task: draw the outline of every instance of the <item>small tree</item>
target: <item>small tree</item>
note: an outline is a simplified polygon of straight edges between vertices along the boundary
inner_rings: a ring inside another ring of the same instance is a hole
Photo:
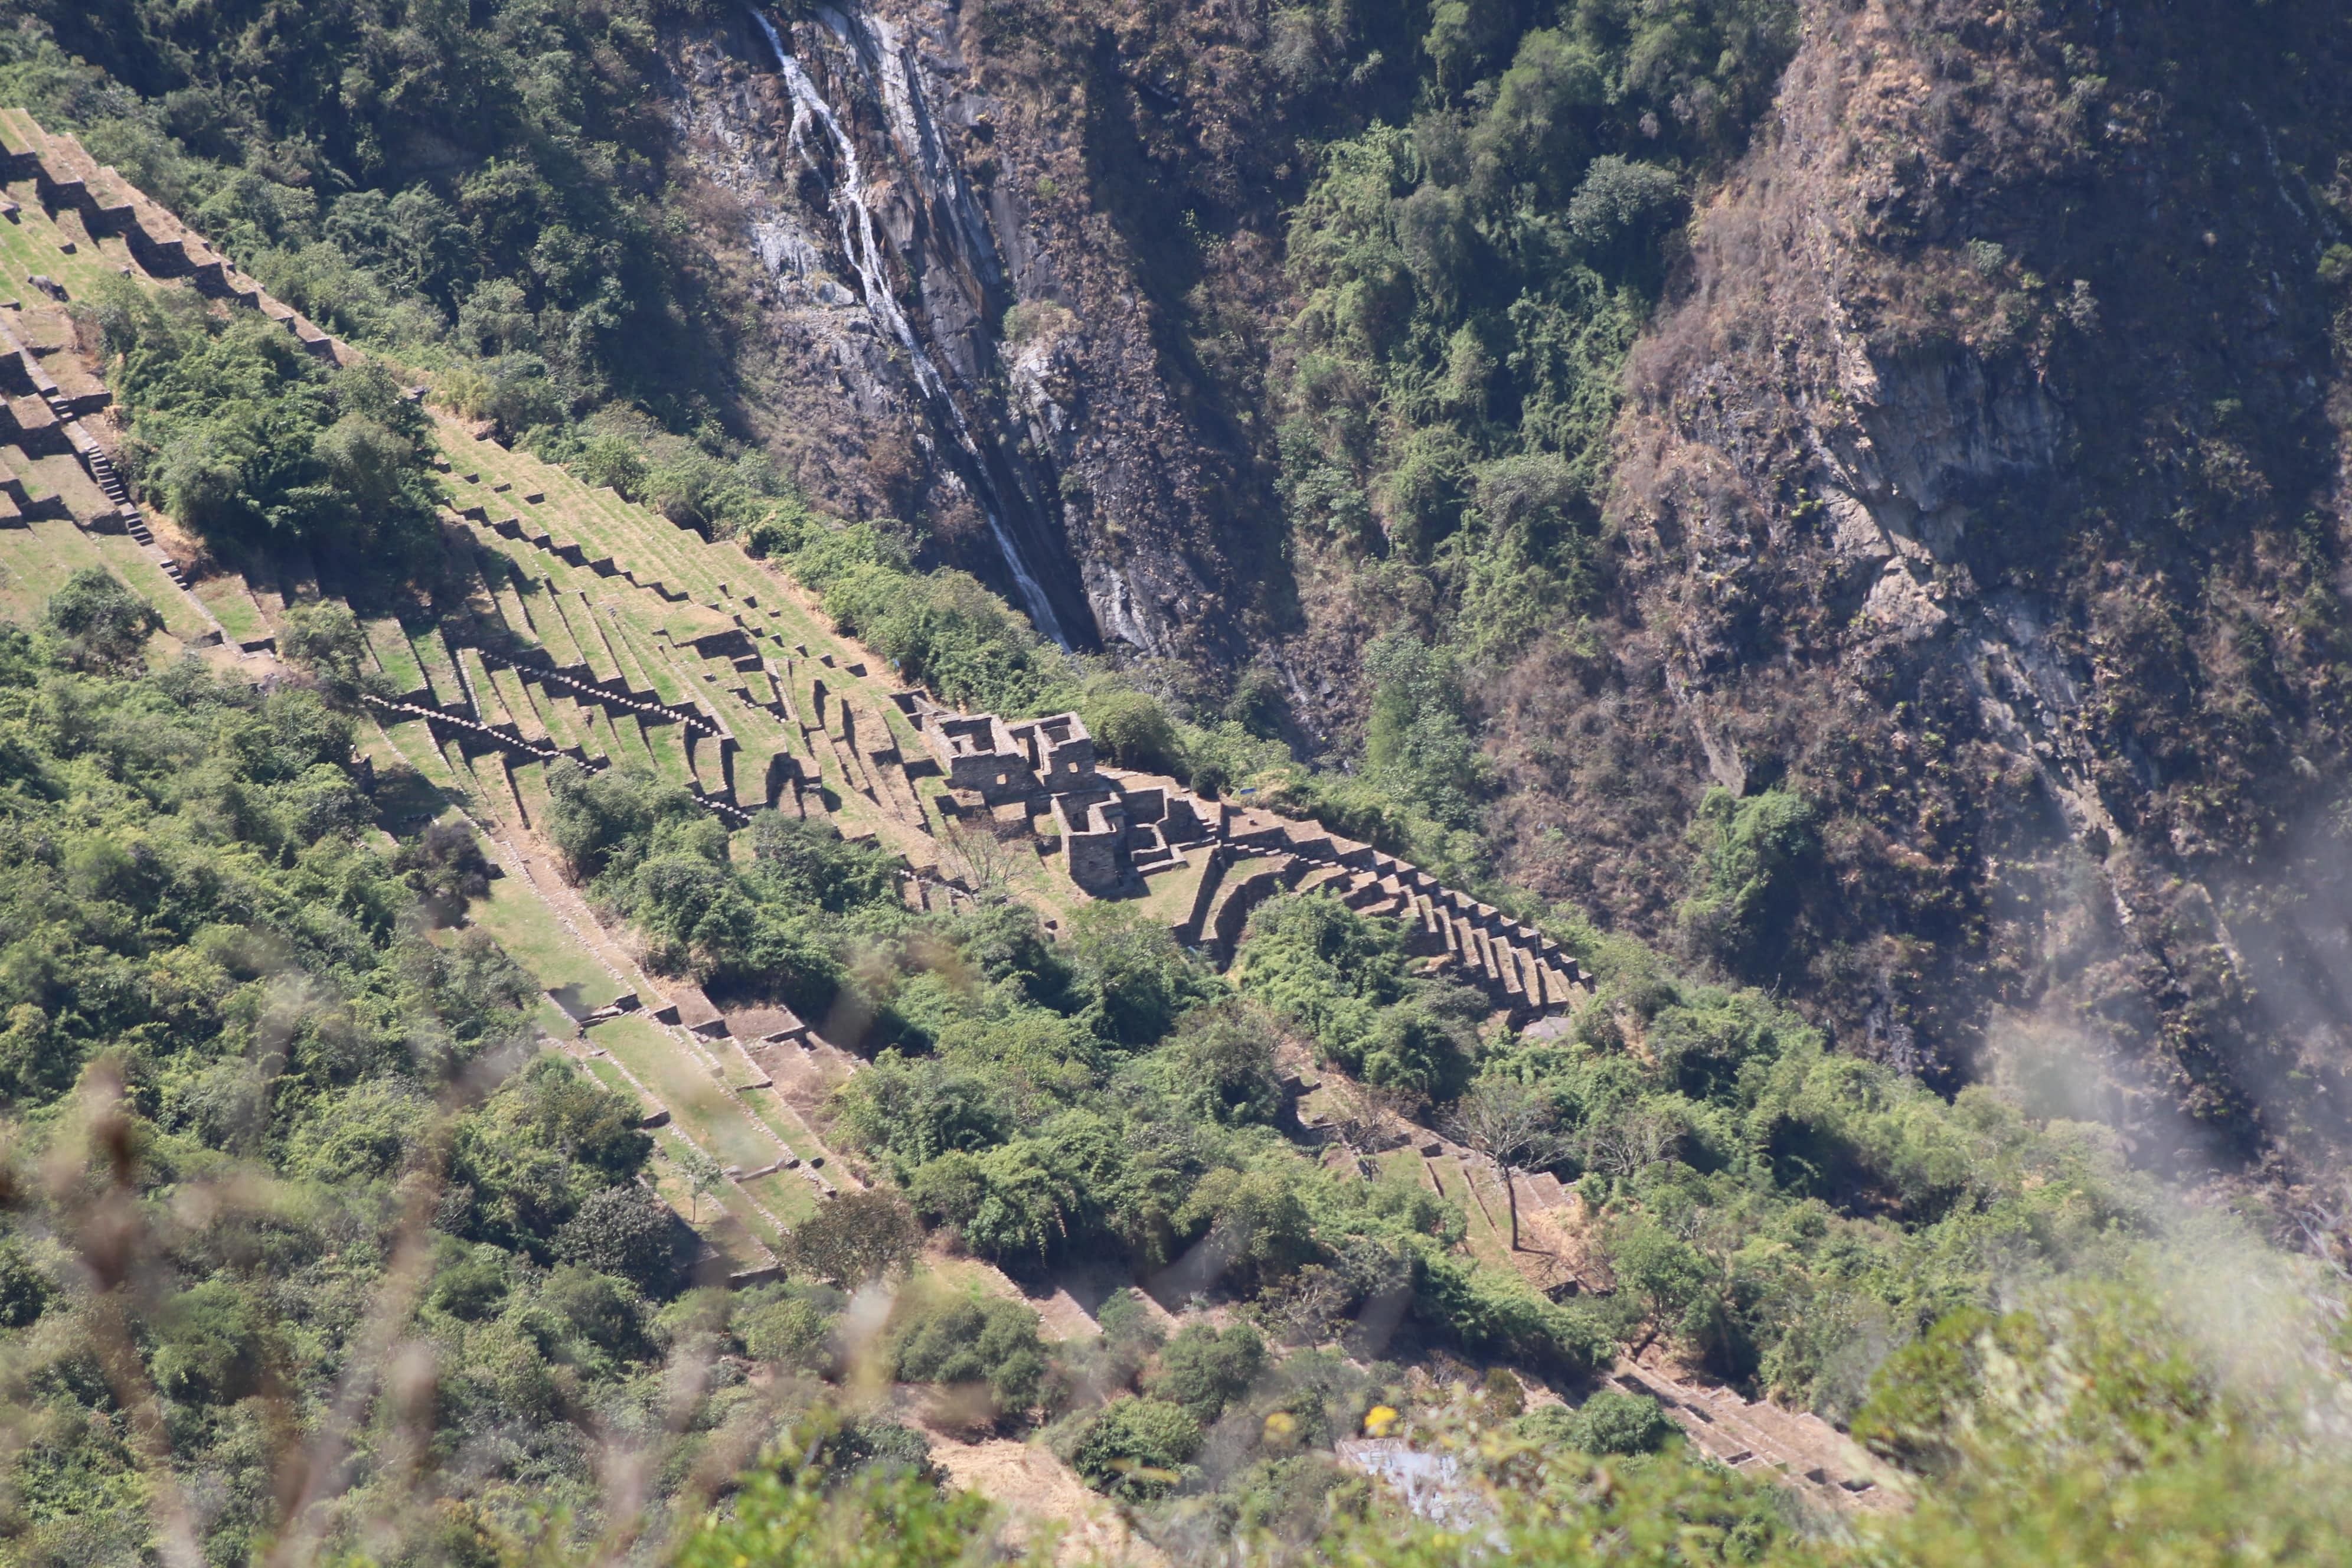
[[[1124,1396],[1110,1403],[1087,1427],[1073,1451],[1071,1465],[1096,1489],[1129,1501],[1150,1501],[1165,1495],[1183,1482],[1185,1468],[1202,1446],[1203,1435],[1199,1421],[1181,1405],[1156,1398]]]
[[[1654,1398],[1604,1388],[1591,1394],[1576,1414],[1568,1432],[1569,1441],[1576,1447],[1594,1456],[1632,1455],[1654,1451],[1673,1435],[1675,1427]]]
[[[338,602],[289,607],[279,636],[279,651],[289,660],[309,672],[327,690],[347,701],[362,690],[367,676],[364,636],[351,610]]]
[[[1265,1368],[1265,1345],[1255,1328],[1238,1324],[1222,1332],[1212,1325],[1198,1323],[1185,1327],[1163,1348],[1160,1371],[1150,1381],[1150,1394],[1184,1408],[1204,1426],[1215,1421],[1234,1401],[1245,1394]]]
[[[1454,1138],[1495,1166],[1505,1190],[1510,1220],[1510,1248],[1519,1250],[1520,1239],[1514,1174],[1517,1170],[1550,1163],[1561,1151],[1555,1110],[1543,1091],[1511,1079],[1490,1078],[1478,1082],[1461,1097],[1447,1118],[1447,1128]]]
[[[555,1235],[553,1250],[557,1259],[631,1280],[650,1294],[666,1297],[675,1285],[678,1263],[675,1214],[644,1189],[625,1181],[602,1189],[584,1199],[575,1215]]]
[[[877,1189],[844,1193],[798,1226],[790,1237],[790,1261],[796,1270],[845,1289],[853,1289],[906,1264],[915,1256],[920,1234],[906,1204],[894,1194]]]
[[[689,1191],[690,1222],[698,1224],[698,1203],[700,1197],[717,1192],[725,1184],[726,1177],[721,1168],[712,1157],[688,1144],[680,1146],[674,1158]]]
[[[985,894],[1002,891],[1018,868],[1022,848],[997,829],[993,821],[973,823],[958,820],[948,823],[942,839],[950,868],[962,876],[972,892]]]
[[[1666,1156],[1675,1143],[1680,1131],[1670,1118],[1650,1108],[1641,1107],[1588,1124],[1581,1138],[1583,1162],[1590,1169],[1610,1177],[1631,1178]]]
[[[418,897],[428,919],[436,926],[453,925],[462,919],[471,900],[488,896],[490,864],[482,853],[472,829],[461,819],[432,822],[417,838],[403,842],[394,854],[394,866]]]
[[[77,669],[136,668],[151,635],[163,627],[163,618],[155,607],[102,566],[78,569],[47,602],[44,625],[66,662]]]

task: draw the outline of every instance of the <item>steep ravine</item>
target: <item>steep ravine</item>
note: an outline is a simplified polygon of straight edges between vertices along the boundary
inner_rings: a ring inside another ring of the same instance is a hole
[[[1149,309],[1109,258],[1055,131],[1009,131],[1035,118],[982,91],[957,11],[942,5],[743,9],[730,23],[674,37],[675,115],[691,176],[704,190],[696,216],[717,248],[739,250],[761,278],[758,332],[770,339],[756,417],[815,498],[847,511],[898,513],[919,527],[940,559],[974,570],[1066,646],[1218,664],[1241,642],[1225,610],[1238,592],[1198,493],[1197,438],[1171,407],[1152,343]]]
[[[916,162],[902,169],[924,206],[950,220],[937,231],[955,284],[936,303],[928,286],[919,310],[928,331],[919,336],[898,301],[858,146],[769,18],[755,9],[751,18],[773,51],[791,94],[793,117],[786,142],[810,174],[827,179],[824,150],[831,150],[829,203],[840,223],[841,253],[857,274],[858,296],[875,324],[904,351],[904,369],[926,410],[952,442],[950,463],[969,481],[1018,597],[1041,632],[1065,647],[1072,645],[1066,587],[1061,612],[1029,562],[1040,554],[1058,566],[1068,555],[1049,534],[1045,496],[1028,481],[1042,477],[1016,465],[992,431],[976,428],[962,405],[973,398],[976,365],[958,363],[952,386],[931,358],[927,341],[969,349],[974,325],[970,304],[1006,294],[1004,271],[987,227],[975,215],[955,168],[945,159],[919,87],[893,36],[862,17],[825,8],[818,16],[840,58],[856,65],[857,84],[880,95],[894,152],[914,152]],[[813,256],[804,235],[777,236],[779,251],[797,260]],[[930,284],[934,268],[922,268],[921,282]]]

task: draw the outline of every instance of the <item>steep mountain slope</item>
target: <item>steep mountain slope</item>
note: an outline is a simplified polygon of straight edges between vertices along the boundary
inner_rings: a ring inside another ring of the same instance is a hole
[[[1362,773],[1368,795],[1435,819],[1497,877],[1794,997],[1843,1044],[1951,1083],[2011,1069],[2047,1102],[2124,1121],[2148,1158],[2333,1146],[2341,1096],[2343,573],[2338,310],[2352,267],[2339,34],[2327,6],[2273,0],[2258,23],[2195,8],[1712,0],[1083,6],[1067,0],[475,8],[462,26],[385,10],[343,48],[330,27],[160,9],[32,7],[136,94],[26,55],[24,79],[100,129],[107,153],[214,205],[258,277],[351,338],[410,351],[550,456],[664,425],[704,468],[765,448],[822,509],[899,518],[919,560],[969,567],[1066,644],[1129,661],[1199,718],[1226,711]],[[336,132],[323,68],[262,94],[268,38],[350,72],[406,49],[433,68]],[[434,118],[468,97],[512,105],[438,156]],[[754,465],[730,526],[776,502]],[[502,185],[520,156],[562,176]],[[567,96],[548,62],[593,68]],[[407,220],[447,210],[420,252]],[[1433,653],[1371,647],[1398,627]]]
[[[2345,931],[2335,773],[2344,715],[2336,312],[2347,264],[2336,32],[2324,6],[2274,5],[2259,29],[2206,14],[1919,4],[1801,6],[1794,56],[1744,158],[1736,128],[1689,133],[1690,79],[1729,95],[1774,53],[1683,81],[1657,152],[1701,196],[1603,458],[1536,434],[1528,407],[1486,408],[1473,439],[1590,465],[1591,559],[1533,561],[1468,474],[1458,539],[1417,534],[1415,432],[1449,428],[1397,375],[1368,404],[1309,385],[1349,361],[1291,322],[1328,269],[1297,248],[1353,220],[1297,201],[1332,135],[1412,120],[1403,201],[1376,200],[1417,279],[1413,207],[1442,182],[1447,102],[1475,146],[1519,86],[1440,58],[1457,36],[1527,69],[1533,27],[1617,37],[1609,7],[1276,14],[1149,8],[1113,21],[1048,5],[885,4],[780,16],[772,45],[749,15],[679,24],[675,118],[712,197],[708,230],[764,299],[770,433],[826,504],[897,511],[1074,642],[1153,658],[1176,690],[1213,701],[1251,664],[1276,670],[1299,738],[1361,733],[1365,640],[1396,624],[1462,647],[1493,768],[1484,837],[1500,875],[1798,997],[1847,1045],[1948,1083],[1998,1069],[2022,1075],[2048,1106],[2123,1121],[2145,1157],[2191,1163],[2337,1140]],[[1614,134],[1658,138],[1634,64],[1609,89],[1621,129],[1545,154],[1581,162]],[[1743,900],[1708,889],[1775,809],[1787,832]],[[1324,420],[1322,468],[1305,468],[1275,422]],[[1591,274],[1638,317],[1639,267]]]
[[[1014,0],[742,8],[731,0],[110,1],[70,21],[144,99],[23,24],[0,42],[0,1533],[12,1561],[519,1562],[971,1561],[1024,1495],[1148,1561],[1459,1560],[1407,1508],[1541,1563],[1628,1552],[1752,1563],[2141,1560],[2189,1542],[2327,1561],[2343,1513],[2345,1205],[2328,1194],[2346,962],[2336,292],[2346,280],[2330,17],[2273,0],[2264,22],[1734,0],[1330,0],[1325,6]],[[436,170],[422,102],[478,103],[512,83]],[[2108,1121],[2142,1163],[2230,1173],[2226,1206],[2128,1169]],[[110,159],[183,179],[194,228],[130,186]],[[10,103],[21,94],[90,126],[88,148]],[[422,281],[404,212],[452,265]],[[603,315],[635,246],[645,298]],[[214,118],[242,166],[184,147]]]
[[[2273,6],[2259,29],[2202,10],[1815,5],[1761,144],[1697,220],[1680,297],[1636,354],[1611,507],[1621,566],[1609,618],[1589,637],[1555,637],[1501,683],[1496,725],[1511,773],[1507,860],[1595,910],[1664,923],[1684,856],[1680,826],[1708,784],[1736,795],[1783,780],[1816,803],[1822,858],[1800,931],[1779,951],[1741,955],[1755,977],[1810,994],[1850,1045],[1927,1068],[1970,1070],[1989,1034],[2030,1074],[2071,1073],[2052,1106],[2120,1117],[2156,1157],[2249,1148],[2265,1133],[2340,1137],[2347,945],[2341,766],[2346,713],[2341,309],[2347,230],[2341,20],[2325,7]]]

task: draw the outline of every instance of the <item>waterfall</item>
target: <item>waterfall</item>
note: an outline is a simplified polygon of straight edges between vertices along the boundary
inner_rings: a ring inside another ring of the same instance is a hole
[[[831,193],[845,254],[857,275],[866,309],[906,350],[918,384],[926,396],[945,408],[956,439],[984,479],[973,494],[1036,628],[1064,648],[1070,647],[1044,587],[1031,573],[992,499],[985,493],[986,466],[961,407],[899,306],[890,288],[857,149],[836,115],[763,12],[754,7],[749,13],[774,51],[793,107],[787,142],[811,169],[818,167],[804,135],[812,120],[824,130],[840,163],[841,178]]]

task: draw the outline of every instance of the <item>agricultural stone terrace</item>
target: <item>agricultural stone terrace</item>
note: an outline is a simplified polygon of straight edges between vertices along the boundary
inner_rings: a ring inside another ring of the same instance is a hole
[[[1227,960],[1252,909],[1276,890],[1315,889],[1409,925],[1418,952],[1478,985],[1521,1025],[1566,1009],[1582,978],[1557,944],[1402,862],[1308,826],[1200,799],[1172,781],[1097,766],[1092,738],[1076,713],[1024,720],[958,713],[890,684],[787,584],[730,542],[712,542],[444,417],[436,428],[450,501],[444,518],[444,577],[461,585],[462,609],[433,619],[371,618],[364,625],[375,668],[400,695],[374,700],[388,731],[421,726],[456,802],[488,827],[535,836],[546,813],[550,767],[635,765],[679,785],[733,828],[761,808],[828,817],[848,835],[877,837],[904,856],[909,901],[947,904],[976,893],[974,868],[955,841],[981,822],[1021,850],[1005,886],[1055,921],[1089,897],[1143,898],[1170,911],[1178,938]],[[21,298],[0,308],[0,521],[13,531],[6,608],[26,618],[75,565],[103,560],[157,601],[175,638],[267,657],[287,606],[327,596],[308,562],[288,561],[273,584],[219,576],[194,585],[155,538],[110,463],[110,396],[79,355],[62,303],[122,272],[263,311],[320,355],[341,362],[352,353],[235,270],[233,264],[66,136],[50,136],[21,110],[0,110],[0,174],[6,175],[5,262],[26,279]]]
[[[127,273],[157,280],[183,280],[205,295],[251,308],[283,324],[308,351],[330,362],[344,363],[351,351],[264,289],[173,216],[89,155],[74,136],[48,134],[23,110],[0,110],[0,179],[8,185],[8,206],[0,211],[31,244],[6,246],[11,262],[29,258],[38,265],[25,276],[25,286],[49,293],[60,302],[88,291],[103,273]],[[27,233],[19,213],[37,204],[51,232],[37,238]]]
[[[666,1156],[658,1188],[739,1283],[773,1278],[791,1227],[858,1177],[822,1141],[824,1100],[862,1063],[780,1006],[719,1006],[691,984],[652,975],[569,884],[543,832],[554,768],[633,766],[678,784],[733,829],[761,809],[822,819],[900,854],[903,897],[916,909],[950,909],[991,890],[1030,902],[1055,931],[1088,899],[1138,900],[1215,963],[1228,963],[1256,905],[1282,891],[1318,891],[1408,928],[1410,951],[1480,989],[1514,1025],[1542,1032],[1587,990],[1575,961],[1549,938],[1401,860],[1320,827],[1197,795],[1173,780],[1102,764],[1078,714],[1016,720],[956,711],[895,682],[792,584],[730,542],[713,542],[443,416],[435,428],[445,485],[440,576],[459,590],[455,610],[361,617],[378,686],[361,747],[385,828],[406,834],[436,818],[470,824],[499,873],[470,911],[544,986],[543,1037],[607,1088],[635,1101]],[[29,623],[72,570],[101,563],[162,610],[161,657],[187,647],[262,679],[276,675],[275,640],[289,608],[334,597],[306,559],[198,578],[163,549],[112,466],[112,399],[81,353],[65,305],[114,271],[264,310],[324,358],[351,353],[237,275],[230,263],[65,138],[47,136],[18,110],[0,116],[0,614]],[[1868,1489],[1848,1445],[1822,1425],[1627,1364],[1617,1380],[1654,1392],[1703,1447],[1731,1466],[1767,1465],[1832,1502]],[[1475,1159],[1428,1130],[1406,1128],[1392,1158],[1412,1160],[1433,1188],[1495,1225]],[[1572,1202],[1552,1177],[1519,1178],[1523,1212],[1558,1215]],[[683,1173],[699,1156],[723,1171],[719,1193],[692,1193]],[[1010,858],[975,854],[976,837]]]
[[[987,879],[1040,909],[1053,929],[1090,897],[1149,900],[1183,941],[1225,961],[1256,902],[1283,889],[1322,888],[1360,909],[1410,921],[1430,962],[1456,968],[1523,1024],[1565,1007],[1579,976],[1554,946],[1402,864],[1313,827],[1198,798],[1173,781],[1103,766],[1076,713],[1022,720],[959,713],[881,678],[879,661],[844,637],[795,589],[730,542],[709,541],[445,417],[436,428],[445,484],[441,578],[459,590],[454,613],[363,617],[366,647],[383,689],[365,745],[386,826],[399,832],[452,815],[471,822],[504,874],[473,916],[542,979],[548,1038],[610,1088],[637,1100],[665,1148],[705,1154],[727,1172],[728,1184],[697,1229],[745,1278],[770,1270],[794,1219],[852,1177],[814,1131],[823,1097],[858,1064],[782,1008],[722,1009],[693,986],[651,976],[566,883],[543,834],[552,768],[635,766],[678,784],[734,829],[761,808],[822,818],[899,852],[910,905],[948,909],[973,898]],[[349,353],[238,276],[226,259],[62,137],[48,137],[21,113],[0,111],[0,171],[9,175],[0,258],[19,297],[0,305],[0,611],[28,622],[75,568],[106,564],[160,606],[170,644],[200,648],[267,679],[288,609],[335,596],[299,553],[242,575],[215,571],[199,580],[163,549],[112,465],[111,398],[82,355],[66,306],[112,272],[264,310],[327,358]],[[1011,851],[1011,867],[975,864],[973,834]]]

